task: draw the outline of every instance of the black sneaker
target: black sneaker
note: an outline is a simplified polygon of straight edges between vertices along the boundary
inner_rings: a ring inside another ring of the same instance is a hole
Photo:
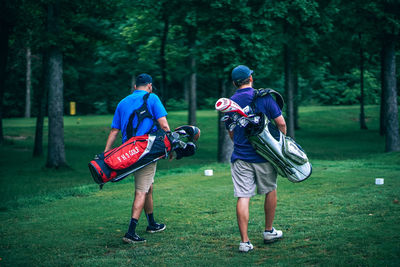
[[[147,226],[146,231],[150,233],[153,233],[160,232],[166,229],[166,225],[164,224],[153,223],[155,224]]]
[[[129,233],[126,233],[122,240],[124,241],[122,242],[129,243],[142,243],[146,242],[146,239],[142,238],[135,233],[134,235],[130,235]]]

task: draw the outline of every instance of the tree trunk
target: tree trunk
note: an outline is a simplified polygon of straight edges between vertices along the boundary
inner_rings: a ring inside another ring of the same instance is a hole
[[[31,78],[32,74],[31,69],[31,62],[32,60],[31,49],[29,45],[26,50],[26,89],[25,108],[25,118],[30,118],[31,116],[31,87],[32,89],[31,82]]]
[[[284,55],[285,77],[285,83],[286,105],[286,111],[287,135],[295,139],[294,118],[294,91],[295,85],[293,71],[293,55],[289,45],[285,44],[284,47]]]
[[[5,88],[6,73],[7,67],[8,52],[8,48],[9,36],[12,25],[7,21],[6,21],[3,16],[0,19],[0,143],[3,143],[4,139],[2,119],[3,119],[3,100]],[[5,13],[6,8],[6,4],[2,1],[0,5],[1,9],[2,9],[1,14]]]
[[[164,26],[162,35],[161,39],[160,56],[161,65],[160,63],[162,77],[161,88],[161,96],[160,96],[162,100],[166,101],[168,98],[168,92],[166,74],[166,48],[167,40],[169,29],[169,20],[167,12],[164,9],[163,14],[163,18]]]
[[[190,53],[189,58],[190,70],[189,93],[189,108],[188,121],[189,125],[196,125],[197,123],[196,117],[197,105],[197,70],[195,52],[196,30],[194,27],[189,27],[189,41]]]
[[[48,146],[47,167],[61,167],[66,165],[64,146],[63,119],[63,76],[63,62],[61,50],[54,48],[49,51],[48,75],[46,80],[47,80],[49,90],[48,101],[49,105],[48,110],[49,123],[48,128]]]
[[[197,87],[196,89],[197,83],[196,63],[196,59],[193,54],[191,57],[191,73],[190,77],[189,96],[189,125],[196,125],[197,123],[196,119],[197,103]]]
[[[48,144],[47,167],[54,167],[56,168],[66,166],[65,152],[64,147],[63,116],[64,103],[63,102],[63,58],[61,50],[57,45],[53,45],[48,50],[48,63],[45,64],[48,68],[46,78],[47,87],[49,91],[48,96],[48,115],[49,119],[48,132]],[[48,29],[50,33],[55,34],[58,32],[57,24],[59,7],[58,2],[55,4],[49,4],[48,9]]]
[[[385,39],[385,43],[383,47],[384,65],[383,89],[384,91],[384,110],[385,128],[386,142],[385,148],[386,152],[396,151],[400,151],[400,140],[399,131],[398,110],[397,95],[396,74],[396,53],[395,49],[396,41],[396,37],[392,35],[387,35]]]
[[[384,50],[386,49],[383,49],[384,45],[384,42],[382,42],[381,57],[381,90],[380,109],[380,135],[383,136],[385,135],[385,121],[386,121],[384,116],[385,116],[384,104],[385,102],[385,92],[384,87],[385,73],[385,61]]]
[[[299,94],[299,88],[298,75],[298,71],[297,67],[295,67],[294,72],[294,105],[293,103],[294,109],[294,128],[295,130],[299,130],[300,129],[299,122],[299,111],[298,113],[300,97]],[[298,66],[297,56],[295,56],[296,58],[295,62],[295,66]]]
[[[183,92],[184,90],[183,94],[184,100],[186,103],[189,103],[189,94],[190,88],[189,90],[190,79],[190,75],[185,75],[183,83]]]
[[[360,91],[361,89],[360,96],[360,129],[368,129],[366,123],[364,107],[364,56],[362,44],[361,39],[361,33],[359,33],[360,49]]]
[[[218,162],[225,163],[230,162],[231,155],[233,151],[233,143],[229,136],[228,132],[225,127],[225,123],[220,121],[223,115],[225,115],[221,112],[218,112],[218,149],[217,156]],[[226,83],[224,79],[221,79],[220,84],[220,92],[219,96],[222,97],[229,97],[230,95],[227,91],[226,87]]]
[[[36,91],[36,100],[38,104],[38,110],[36,122],[35,138],[34,142],[33,157],[39,157],[43,155],[43,134],[44,120],[46,104],[46,96],[48,90],[46,84],[46,73],[48,69],[47,62],[48,64],[48,58],[47,53],[48,52],[44,51],[42,57],[42,77],[41,75],[40,85]]]

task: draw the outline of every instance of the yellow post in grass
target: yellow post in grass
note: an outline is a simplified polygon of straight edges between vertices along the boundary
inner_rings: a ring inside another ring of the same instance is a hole
[[[70,104],[70,115],[76,115],[76,102],[71,101]]]

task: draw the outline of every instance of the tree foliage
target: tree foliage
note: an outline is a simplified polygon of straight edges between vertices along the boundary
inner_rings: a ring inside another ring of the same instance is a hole
[[[79,114],[113,112],[116,102],[131,91],[133,77],[142,72],[147,72],[154,76],[155,84],[161,95],[167,92],[162,100],[166,102],[170,99],[180,100],[184,98],[184,79],[189,73],[187,58],[191,52],[189,45],[189,34],[197,33],[195,54],[197,59],[198,104],[200,108],[207,106],[206,97],[218,97],[218,92],[211,87],[217,87],[222,76],[228,83],[230,70],[237,64],[246,64],[255,70],[256,86],[261,87],[273,87],[279,91],[284,92],[283,71],[283,45],[287,43],[295,55],[295,67],[299,75],[299,103],[344,104],[357,104],[358,56],[358,33],[362,32],[367,75],[380,83],[380,43],[382,39],[382,29],[393,30],[399,22],[396,10],[382,7],[385,2],[391,3],[395,1],[315,1],[309,0],[287,1],[239,1],[235,0],[169,1],[142,0],[133,2],[124,0],[106,1],[63,1],[62,26],[65,30],[59,41],[63,43],[66,110],[69,101],[77,101]],[[21,0],[21,5],[16,7],[18,15],[9,43],[10,50],[4,103],[6,116],[22,116],[25,73],[24,48],[28,41],[32,44],[33,62],[33,91],[39,86],[41,62],[40,56],[48,38],[44,31],[44,6],[47,1]],[[373,104],[379,97],[379,87],[373,82],[366,84],[366,104]],[[161,56],[162,38],[166,38],[163,57]],[[36,101],[33,112],[37,113]],[[165,25],[168,34],[164,35]],[[331,94],[332,87],[336,93]]]
[[[381,71],[381,53],[384,42],[390,36],[399,36],[400,14],[398,1],[392,0],[367,1],[321,0],[269,1],[251,0],[196,0],[185,1],[177,0],[165,1],[145,0],[131,1],[125,0],[71,1],[61,0],[60,27],[62,34],[53,37],[45,31],[46,6],[54,0],[20,0],[6,1],[11,14],[15,14],[9,35],[8,44],[7,63],[1,103],[2,117],[23,116],[25,87],[25,49],[28,42],[32,50],[32,88],[36,96],[43,86],[41,81],[43,51],[55,43],[62,43],[64,91],[64,113],[68,114],[69,101],[76,101],[78,114],[104,114],[113,112],[119,100],[131,92],[135,76],[144,72],[151,74],[164,104],[174,108],[198,108],[211,108],[213,101],[222,96],[229,96],[231,90],[230,73],[234,65],[245,64],[254,70],[255,87],[270,87],[287,94],[289,86],[285,86],[285,50],[291,53],[290,67],[292,72],[293,110],[287,116],[296,118],[296,106],[308,104],[336,105],[359,104],[361,97],[361,76],[363,81],[363,104],[380,104],[383,81]],[[38,97],[33,98],[33,115],[38,115],[40,108]],[[361,75],[360,64],[361,57],[364,61]],[[398,39],[395,39],[394,48],[398,50]],[[194,100],[189,98],[189,94],[197,96]]]

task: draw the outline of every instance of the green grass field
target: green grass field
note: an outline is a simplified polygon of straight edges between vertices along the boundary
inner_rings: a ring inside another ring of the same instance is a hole
[[[313,175],[303,183],[293,184],[281,176],[278,180],[278,204],[274,227],[284,230],[284,239],[271,245],[263,245],[262,234],[264,222],[262,195],[251,199],[250,210],[249,236],[255,247],[254,251],[244,255],[238,252],[239,237],[229,164],[216,164],[217,113],[213,111],[198,111],[198,120],[202,133],[197,154],[191,158],[169,162],[165,160],[159,162],[154,194],[156,219],[168,225],[166,231],[152,235],[145,232],[146,220],[142,215],[137,232],[148,241],[141,245],[124,245],[121,239],[128,226],[134,189],[132,176],[116,184],[107,184],[100,192],[90,176],[86,165],[93,155],[103,151],[112,116],[65,117],[65,138],[67,158],[70,169],[50,170],[44,168],[46,157],[33,159],[32,153],[35,119],[4,119],[4,130],[8,141],[0,147],[0,266],[252,266],[263,265],[286,266],[400,266],[400,153],[384,153],[384,138],[379,135],[379,106],[368,106],[366,110],[368,131],[359,130],[358,118],[359,108],[350,106],[342,107],[313,106],[301,108],[300,113],[300,130],[296,132],[296,139],[307,152],[313,165]],[[186,112],[171,112],[168,119],[172,127],[186,124]],[[214,177],[203,176],[204,169],[214,169]],[[384,185],[378,186],[373,183],[377,177],[385,178]]]

